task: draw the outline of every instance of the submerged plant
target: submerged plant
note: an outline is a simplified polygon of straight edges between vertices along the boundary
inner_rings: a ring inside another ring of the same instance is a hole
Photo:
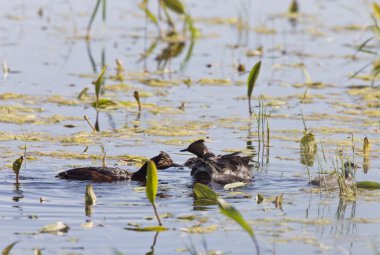
[[[206,200],[212,202],[216,202],[220,210],[220,212],[240,225],[249,235],[254,243],[256,250],[256,254],[260,254],[259,246],[255,237],[253,229],[251,227],[245,220],[239,211],[224,200],[217,195],[219,194],[216,193],[206,185],[199,183],[195,183],[194,188],[194,193],[197,199]]]

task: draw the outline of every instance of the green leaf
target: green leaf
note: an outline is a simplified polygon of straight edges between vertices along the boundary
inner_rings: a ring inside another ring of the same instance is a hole
[[[23,162],[24,157],[22,155],[21,157],[14,161],[13,166],[13,170],[16,175],[18,175]]]
[[[145,6],[144,10],[148,18],[156,25],[158,25],[158,21],[155,15],[146,7]]]
[[[92,107],[96,108],[105,109],[113,109],[120,108],[120,104],[119,106],[118,103],[117,103],[109,99],[103,98],[99,100],[92,103]]]
[[[306,133],[301,139],[300,143],[301,145],[301,150],[305,150],[304,151],[309,153],[312,152],[316,152],[317,150],[317,145],[314,134],[310,133]]]
[[[129,228],[125,228],[123,229],[130,230],[140,232],[147,232],[151,231],[158,232],[167,231],[168,229],[167,227],[161,226],[148,226],[146,227]]]
[[[146,189],[146,193],[147,197],[151,203],[152,205],[153,203],[154,205],[158,187],[158,174],[157,169],[155,163],[151,160],[148,161],[147,170]]]
[[[97,79],[95,82],[95,90],[97,99],[98,101],[101,86],[103,82],[104,78],[103,79],[106,70],[107,68],[107,66],[103,66],[102,70]]]
[[[356,183],[357,187],[357,188],[373,190],[378,189],[380,189],[380,183],[371,181],[361,181]]]
[[[179,14],[185,14],[185,10],[183,4],[178,0],[165,0],[163,1],[166,6],[173,11]]]
[[[201,199],[208,200],[215,202],[216,202],[218,198],[218,194],[216,193],[211,189],[207,186],[203,184],[199,183],[195,183],[194,188],[194,192],[197,199]]]
[[[223,214],[230,218],[240,225],[252,238],[254,237],[254,233],[253,230],[250,225],[246,222],[242,216],[239,211],[222,199],[218,197],[217,202],[218,200],[218,205],[222,214]]]
[[[16,241],[12,243],[5,247],[2,251],[2,255],[8,255],[12,249],[19,241]]]
[[[258,77],[260,70],[261,65],[261,61],[260,61],[256,63],[253,68],[252,68],[247,80],[248,89],[247,94],[249,98],[251,97],[255,83]]]

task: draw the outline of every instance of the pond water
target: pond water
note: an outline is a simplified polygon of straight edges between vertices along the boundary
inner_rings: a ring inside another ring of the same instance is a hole
[[[253,254],[255,250],[251,239],[238,225],[219,213],[217,206],[195,206],[189,169],[172,169],[159,172],[158,212],[168,216],[161,220],[171,230],[164,232],[135,232],[124,229],[135,225],[146,226],[156,225],[152,208],[139,182],[92,183],[98,200],[86,216],[84,197],[87,182],[61,180],[54,177],[58,172],[77,166],[102,165],[103,148],[108,166],[116,165],[133,171],[138,169],[138,156],[150,158],[162,150],[170,154],[175,162],[184,163],[190,154],[178,152],[196,139],[207,138],[207,146],[216,153],[236,151],[252,154],[261,163],[254,169],[255,181],[233,192],[224,190],[222,186],[212,185],[213,189],[240,211],[253,228],[262,254],[316,253],[335,254],[375,254],[379,252],[380,192],[359,190],[355,198],[340,197],[339,190],[323,191],[308,186],[308,174],[317,175],[319,170],[332,171],[339,157],[356,162],[359,166],[356,176],[357,181],[371,180],[380,182],[380,135],[379,86],[365,79],[371,72],[371,66],[363,70],[356,79],[348,79],[351,75],[375,60],[376,56],[360,52],[352,57],[359,45],[374,35],[371,3],[367,1],[299,1],[300,13],[292,22],[286,14],[291,1],[226,1],[184,1],[201,35],[193,43],[187,38],[182,52],[167,62],[158,64],[155,58],[170,44],[160,41],[147,59],[139,61],[142,55],[156,39],[158,34],[154,25],[146,21],[138,1],[107,1],[106,29],[102,28],[100,14],[95,18],[89,42],[83,38],[95,1],[17,1],[0,1],[0,61],[10,68],[0,81],[0,154],[0,250],[17,240],[11,254],[31,254],[36,247],[44,254],[174,254],[205,253]],[[263,65],[253,94],[252,104],[257,114],[260,94],[269,113],[270,141],[263,144],[255,117],[249,118],[246,87],[247,72],[238,73],[238,65],[243,64],[248,71],[260,59]],[[92,104],[95,100],[93,82],[104,64],[108,66],[101,98],[110,100],[112,105],[100,110],[98,117],[99,132],[93,132],[83,116],[87,116],[92,124],[98,115]],[[307,129],[315,134],[318,146],[313,166],[305,167],[300,156],[300,142],[304,129],[300,108],[303,113]],[[38,233],[42,226],[61,221],[70,227],[67,233],[57,234]],[[27,159],[21,170],[20,185],[16,185],[11,163],[26,152]],[[116,58],[123,62],[123,79],[116,80]],[[142,110],[139,115],[133,93],[136,89],[141,94]],[[363,140],[367,136],[371,145],[369,156],[363,154]],[[276,207],[272,201],[283,192],[283,207]],[[183,21],[173,14],[178,30],[182,30]],[[260,205],[256,201],[257,193],[267,198]],[[89,91],[78,100],[78,95],[87,87]],[[157,7],[152,3],[151,10],[156,13]],[[167,27],[163,20],[162,29]]]

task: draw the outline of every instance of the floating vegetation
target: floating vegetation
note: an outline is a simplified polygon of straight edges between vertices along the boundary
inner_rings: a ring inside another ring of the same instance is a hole
[[[356,183],[357,188],[365,189],[374,190],[380,189],[380,183],[371,181],[361,181]]]
[[[41,233],[49,233],[56,234],[65,233],[69,230],[69,226],[65,224],[62,222],[58,221],[58,222],[51,224],[47,225],[43,227],[38,231]]]

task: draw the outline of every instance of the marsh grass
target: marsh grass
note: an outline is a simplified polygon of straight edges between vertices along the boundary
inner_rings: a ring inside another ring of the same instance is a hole
[[[269,157],[270,138],[270,134],[269,119],[273,111],[268,112],[268,108],[264,101],[263,96],[260,96],[258,101],[259,103],[258,109],[259,107],[258,114],[254,111],[252,111],[256,120],[257,124],[258,146],[258,150],[257,154],[258,158],[258,162],[264,162],[265,152],[264,148],[266,148],[267,158]],[[260,157],[261,155],[261,159],[260,161]]]

